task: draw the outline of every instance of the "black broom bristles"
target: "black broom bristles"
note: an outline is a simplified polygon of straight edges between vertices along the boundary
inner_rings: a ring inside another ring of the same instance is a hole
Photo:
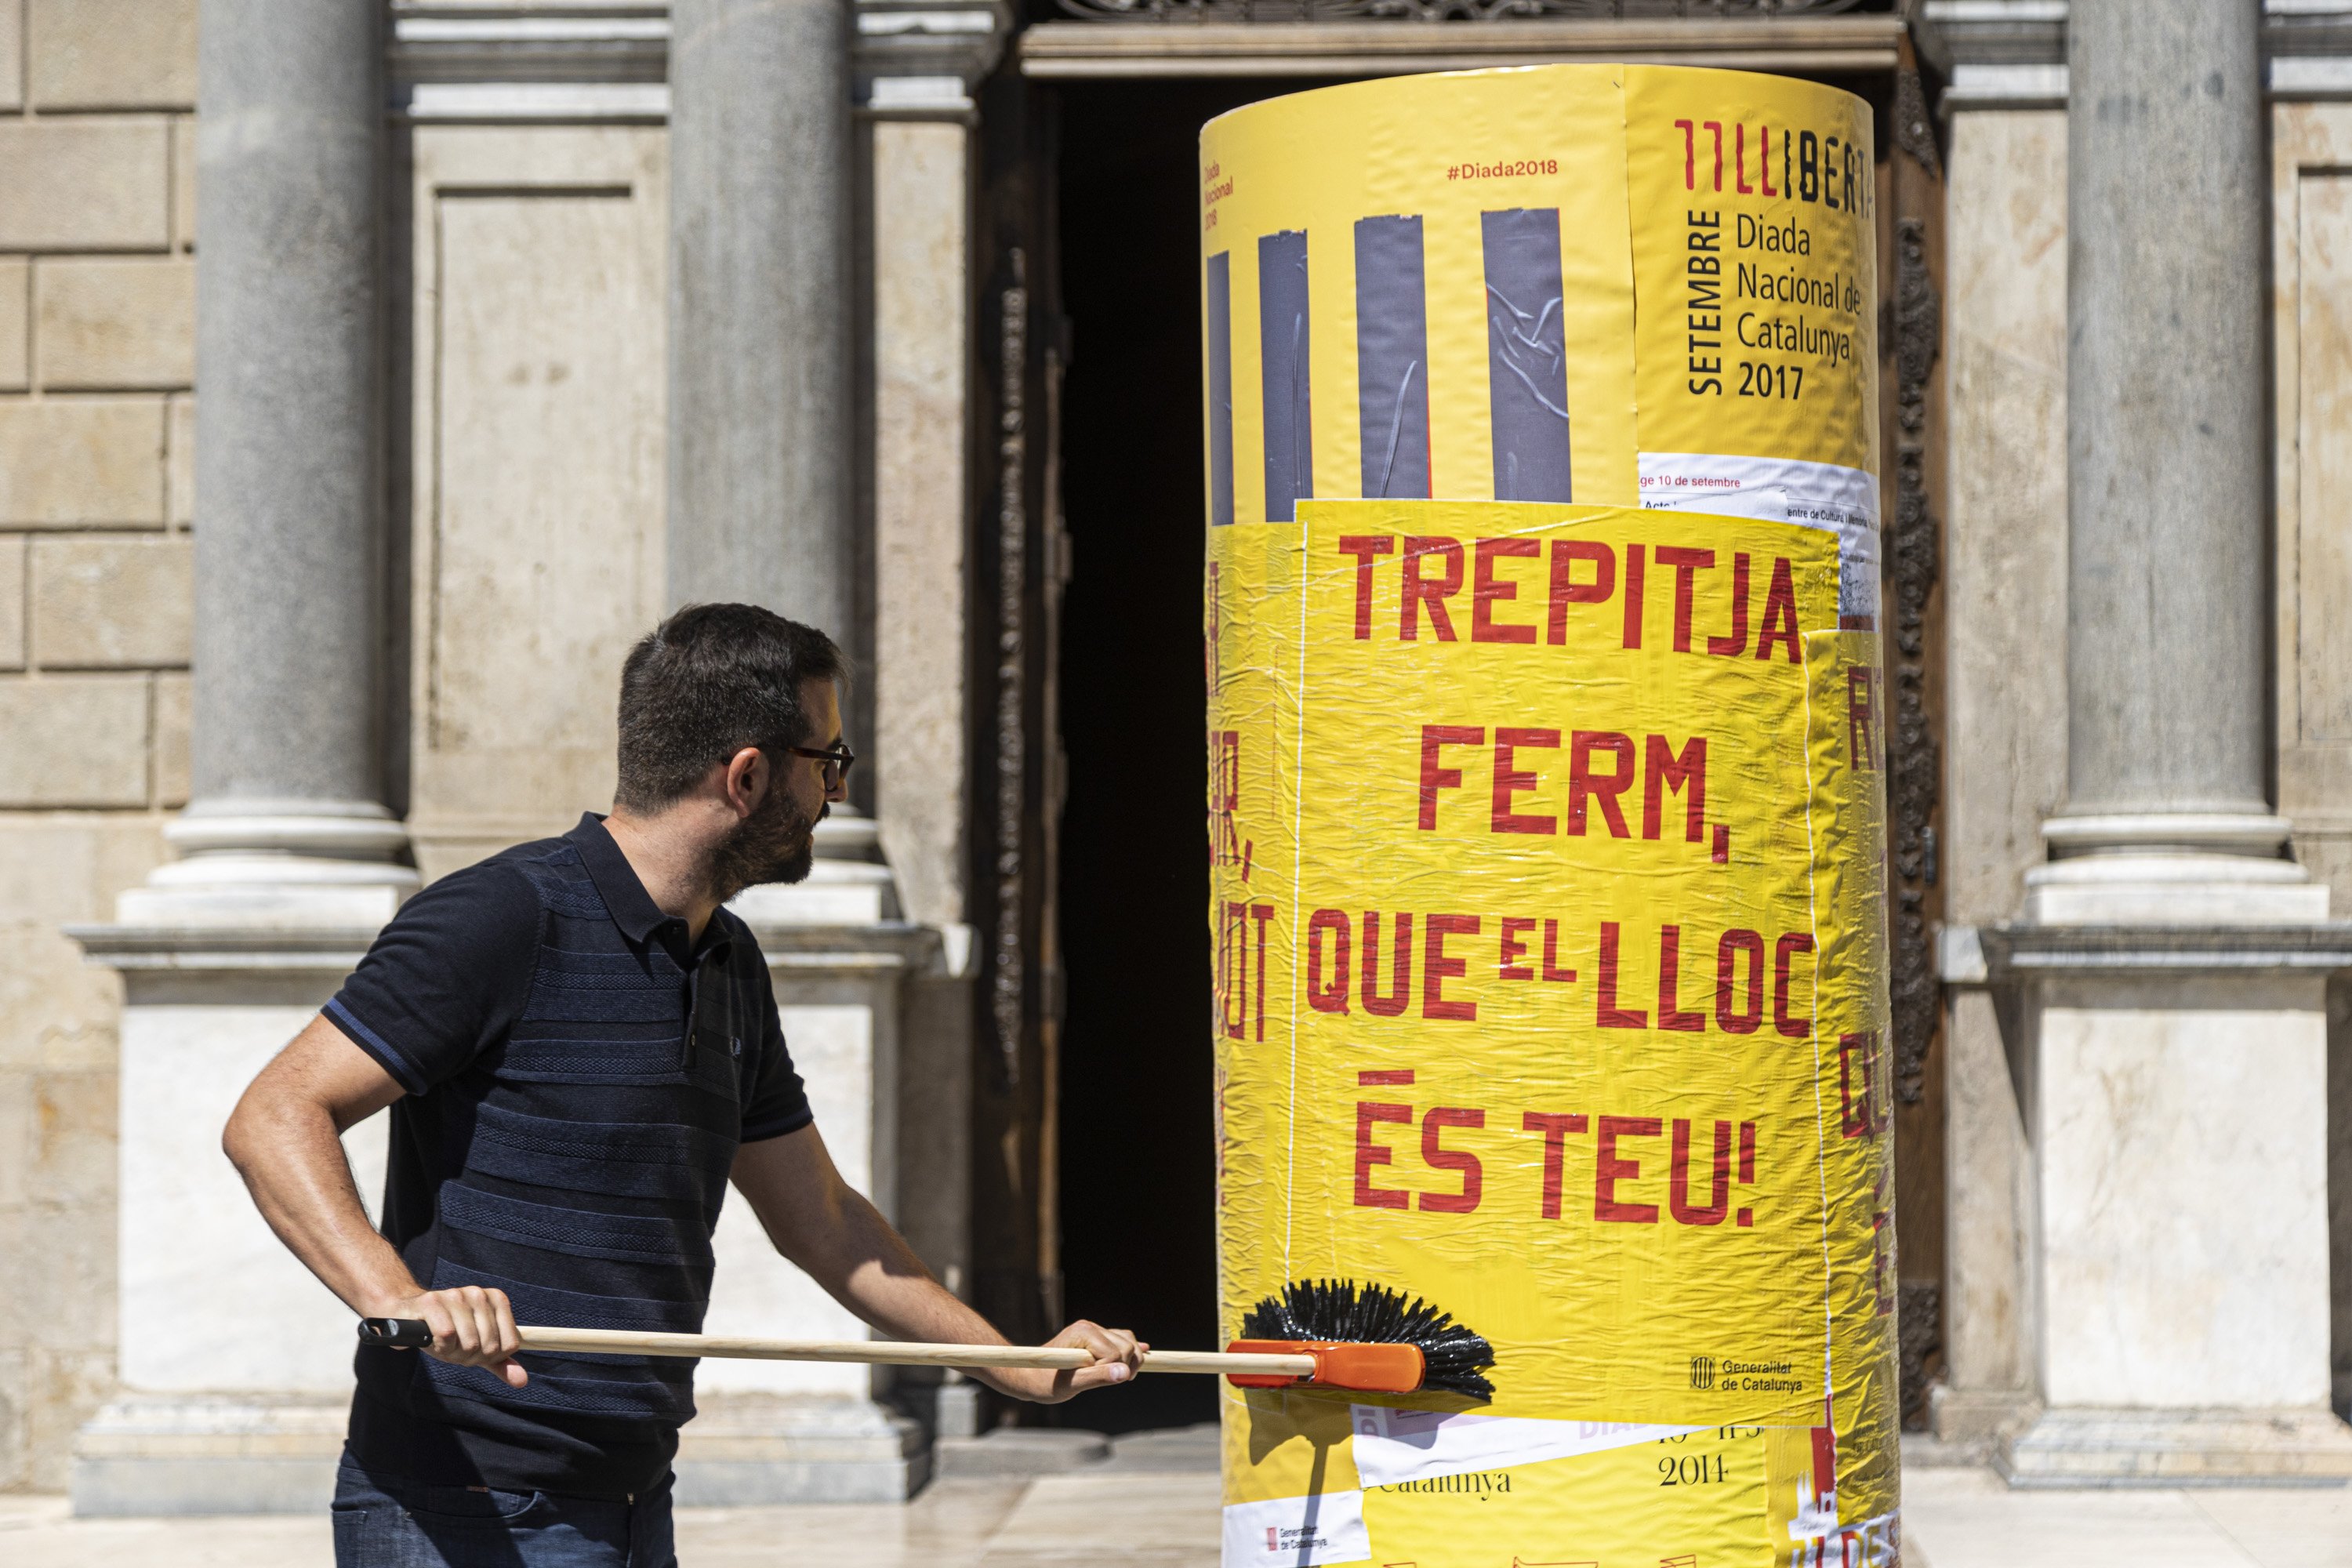
[[[1495,1364],[1491,1342],[1435,1307],[1381,1285],[1359,1286],[1349,1280],[1309,1280],[1286,1283],[1279,1298],[1264,1298],[1244,1316],[1240,1337],[1244,1339],[1380,1343],[1410,1342],[1422,1349],[1425,1367],[1423,1388],[1491,1401],[1495,1387],[1482,1373]]]

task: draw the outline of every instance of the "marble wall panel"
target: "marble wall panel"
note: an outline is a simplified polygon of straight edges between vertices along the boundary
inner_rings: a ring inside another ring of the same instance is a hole
[[[887,1198],[875,1188],[873,1097],[877,1038],[876,1008],[854,1003],[793,1005],[787,993],[780,1013],[796,1068],[804,1079],[818,1131],[846,1182],[887,1207]],[[712,1240],[716,1265],[708,1331],[829,1341],[869,1338],[866,1326],[776,1252],[747,1203],[732,1194]],[[864,1395],[874,1375],[861,1365],[714,1360],[701,1363],[697,1386],[713,1393]]]
[[[1962,112],[1952,122],[1947,212],[1949,496],[1945,560],[1948,690],[1945,873],[1949,920],[1971,924],[2013,918],[2022,903],[2024,872],[2045,858],[2039,826],[2064,799],[2066,752],[2065,121],[2063,111]],[[2033,1386],[2037,1292],[2032,1279],[2035,1168],[2016,1071],[2021,1016],[1985,992],[1951,992],[1947,1037],[1947,1377],[1951,1390],[1995,1408]]]
[[[2179,980],[2153,1005],[2144,984],[2109,979],[2050,984],[2039,1031],[2041,1100],[2034,1117],[2043,1225],[2042,1388],[2050,1405],[2162,1407],[2320,1406],[2328,1397],[2329,1294],[2325,1034],[2318,977]]]
[[[2021,906],[2024,872],[2045,858],[2038,827],[2064,800],[2066,750],[2065,120],[2062,111],[1963,113],[1953,121],[1947,216],[1950,503],[1946,541],[1948,714],[1946,813],[1948,918],[1964,923],[2011,918]]]
[[[663,336],[666,217],[661,141],[654,132],[471,128],[421,132],[416,139],[414,649],[411,826],[428,878],[512,842],[567,828],[584,806],[606,807],[613,789],[617,674],[627,647],[659,618],[663,604]]]
[[[917,921],[940,924],[963,921],[966,845],[967,743],[966,646],[969,341],[967,129],[949,122],[881,122],[874,127],[875,474],[877,815],[904,909]]]
[[[1969,1135],[1950,1142],[1947,1219],[1946,1377],[1951,1386],[1972,1393],[2019,1392],[2032,1388],[2036,1297],[2032,1227],[2035,1181],[2032,1148],[1994,995],[1985,990],[1953,993],[1947,1037],[1948,1125]]]
[[[2275,430],[2276,732],[2279,811],[2294,824],[2294,854],[2311,874],[2329,886],[2336,919],[2352,912],[2352,649],[2344,606],[2352,599],[2352,103],[2281,103],[2273,110],[2273,300]],[[2338,984],[2329,1015],[2332,1363],[2339,1409],[2352,1397],[2352,988]]]
[[[341,1394],[351,1387],[351,1314],[277,1239],[250,1200],[236,1172],[218,1152],[220,1131],[252,1077],[313,1016],[311,1006],[143,1005],[127,1010],[121,1025],[124,1097],[121,1109],[120,1373],[126,1387],[147,1393],[196,1393],[222,1389]],[[359,1192],[372,1212],[383,1190],[388,1118],[379,1114],[344,1135]]]
[[[2352,104],[2281,104],[2273,112],[2273,222],[2276,435],[2277,721],[2279,810],[2295,824],[2298,858],[2330,885],[2337,911],[2352,910],[2352,633],[2342,608],[2352,596]]]

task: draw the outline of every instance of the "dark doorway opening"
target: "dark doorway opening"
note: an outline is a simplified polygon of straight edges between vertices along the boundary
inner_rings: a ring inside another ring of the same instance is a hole
[[[1134,1330],[1168,1348],[1209,1348],[1216,1333],[1215,1209],[1202,600],[1203,516],[1197,139],[1202,122],[1229,109],[1316,83],[1196,81],[1074,85],[1058,89],[1058,274],[1070,355],[1061,404],[1061,482],[1074,565],[1062,611],[1059,705],[1068,784],[1059,846],[1059,923],[1066,984],[1059,1080],[1061,1259],[1067,1311]],[[1069,1424],[1118,1432],[1214,1419],[1214,1386],[1207,1378],[1152,1377],[1067,1411]]]

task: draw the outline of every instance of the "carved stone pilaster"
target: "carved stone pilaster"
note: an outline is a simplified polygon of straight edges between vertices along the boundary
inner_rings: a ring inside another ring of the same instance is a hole
[[[1906,216],[1895,225],[1895,286],[1889,308],[1896,404],[1895,498],[1886,542],[1886,597],[1891,623],[1886,654],[1895,705],[1887,758],[1890,828],[1893,855],[1891,989],[1896,1057],[1895,1090],[1906,1103],[1916,1103],[1923,1091],[1926,1056],[1937,1025],[1938,993],[1927,901],[1939,873],[1935,819],[1941,777],[1938,731],[1927,709],[1925,617],[1941,570],[1938,523],[1929,505],[1926,416],[1929,377],[1939,356],[1941,305],[1927,260],[1925,223]],[[1926,166],[1935,168],[1933,138],[1924,138]],[[1917,97],[1916,76],[1906,73],[1913,96]]]
[[[990,1005],[995,1037],[1000,1089],[1017,1084],[1024,1027],[1026,972],[1024,876],[1028,742],[1026,703],[1028,536],[1028,436],[1025,387],[1028,366],[1029,298],[1024,254],[1018,247],[1011,252],[1012,284],[999,294],[998,413],[998,611],[994,772],[996,782],[995,928]]]

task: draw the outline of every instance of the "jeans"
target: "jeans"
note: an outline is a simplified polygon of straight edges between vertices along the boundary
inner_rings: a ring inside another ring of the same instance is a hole
[[[331,1513],[336,1568],[675,1568],[671,1477],[628,1502],[422,1483],[362,1469],[346,1456],[340,1468]]]

